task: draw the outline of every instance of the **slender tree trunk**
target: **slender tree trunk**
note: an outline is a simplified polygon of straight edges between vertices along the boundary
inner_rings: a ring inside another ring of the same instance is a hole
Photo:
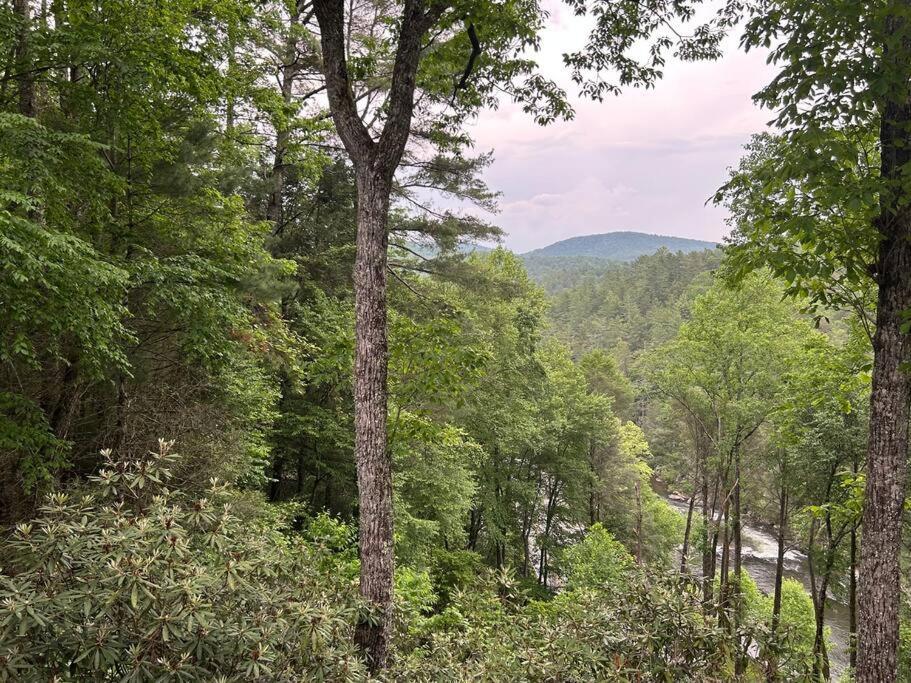
[[[734,548],[734,581],[729,585],[733,610],[732,615],[732,624],[735,630],[740,623],[742,608],[742,532],[741,509],[741,456],[740,449],[736,448],[734,455],[734,471],[735,481],[733,495],[732,531]],[[739,648],[735,663],[735,673],[738,677],[744,673],[746,652]]]
[[[849,591],[848,598],[849,620],[849,664],[852,670],[856,671],[857,663],[857,566],[858,554],[857,531],[858,527],[856,523],[851,526],[849,544]],[[859,466],[857,454],[855,454],[852,464],[852,474],[856,478]]]
[[[729,589],[730,537],[729,505],[726,501],[722,509],[723,538],[722,552],[720,570],[719,599],[719,610],[723,623],[729,624],[727,612],[729,604]]]
[[[740,584],[742,573],[742,535],[741,506],[741,483],[740,472],[741,458],[739,448],[734,455],[734,471],[735,481],[733,495],[732,531],[734,548],[734,568],[735,584],[734,589],[736,598],[739,604]]]
[[[850,533],[850,566],[848,606],[849,610],[849,663],[852,670],[856,670],[857,664],[857,531],[855,526]]]
[[[356,176],[358,196],[357,217],[358,222],[355,270],[355,449],[359,492],[360,574],[360,593],[378,612],[378,618],[370,622],[364,621],[357,625],[356,641],[369,655],[375,667],[381,668],[385,665],[391,637],[394,577],[391,458],[387,448],[387,369],[388,363],[386,294],[387,230],[390,184],[369,169],[359,168]]]
[[[773,632],[777,630],[780,620],[782,597],[783,571],[784,561],[787,520],[787,505],[788,495],[786,489],[783,484],[780,494],[780,500],[778,520],[776,567],[771,628]]]
[[[526,578],[529,576],[531,561],[531,542],[530,538],[533,527],[534,512],[527,509],[523,513],[521,534],[523,546],[523,557],[522,576]]]
[[[906,365],[911,355],[906,313],[911,307],[911,217],[907,171],[911,156],[911,94],[908,87],[911,76],[911,0],[895,0],[893,13],[886,19],[882,61],[890,82],[880,113],[881,173],[880,212],[875,224],[882,236],[876,266],[878,294],[865,497],[859,580],[859,615],[857,683],[876,683],[896,680],[899,633],[900,565],[902,513],[907,481],[909,378]]]
[[[29,51],[29,46],[31,30],[31,13],[30,0],[14,0],[13,9],[19,20],[20,24],[14,50],[14,68],[17,74],[18,92],[18,103],[19,113],[28,117],[34,117],[36,113],[35,96],[35,81]]]
[[[559,481],[555,480],[548,494],[548,500],[545,512],[545,524],[543,536],[543,542],[540,549],[539,576],[539,583],[546,588],[548,584],[549,574],[549,550],[551,538],[551,533],[556,512],[560,486]]]
[[[326,479],[324,493],[324,509],[332,513],[333,509],[332,501],[333,491],[333,480],[331,476],[327,476]]]
[[[273,464],[272,480],[269,486],[269,500],[273,502],[277,501],[281,492],[281,488],[284,471],[285,458],[279,454],[276,458]]]
[[[819,594],[815,600],[816,606],[815,614],[816,620],[816,626],[814,638],[814,679],[818,680],[821,676],[824,680],[829,680],[829,665],[824,634],[826,595],[829,577],[827,572],[822,577],[820,583]]]
[[[687,513],[685,528],[683,543],[681,551],[680,573],[686,573],[687,569],[687,559],[689,551],[690,539],[693,515],[696,497],[696,490],[690,498]]]
[[[366,654],[371,671],[385,669],[392,631],[393,559],[392,478],[391,458],[387,448],[387,376],[388,360],[386,307],[387,223],[392,181],[410,136],[418,67],[426,33],[449,7],[445,2],[426,6],[419,0],[405,0],[401,16],[382,133],[375,141],[361,118],[354,97],[347,64],[344,3],[335,0],[314,0],[313,9],[320,27],[320,39],[327,96],[335,127],[355,167],[358,198],[357,219],[357,247],[354,278],[355,300],[355,456],[358,474],[360,554],[361,559],[360,594],[376,609],[378,620],[357,625],[355,640]]]
[[[285,159],[291,138],[291,130],[286,110],[283,114],[282,123],[276,126],[276,144],[271,175],[271,187],[267,208],[267,219],[274,224],[276,233],[283,229],[283,194],[286,171]],[[296,1],[292,5],[289,21],[288,39],[284,47],[283,63],[281,67],[281,92],[283,105],[288,111],[294,95],[294,84],[301,67],[298,61],[297,49],[298,27],[300,21],[301,3]]]
[[[297,461],[297,496],[302,497],[305,483],[306,461],[306,457],[303,451],[298,454]],[[312,506],[312,497],[311,499],[311,508]],[[315,486],[314,491],[315,493]]]
[[[637,511],[636,524],[636,558],[637,564],[641,565],[643,560],[642,541],[642,525],[643,519],[641,495],[641,482],[637,479],[635,486]]]
[[[710,519],[709,514],[709,491],[707,459],[703,450],[702,459],[702,528],[701,533],[702,555],[702,567],[703,603],[707,607],[711,604],[712,600],[713,563],[712,548],[709,542]]]
[[[591,440],[589,448],[589,469],[590,473],[589,488],[589,525],[592,526],[599,521],[596,514],[596,489],[598,481],[597,471],[594,458],[596,450],[594,440]]]
[[[472,508],[469,512],[469,519],[467,539],[467,550],[476,550],[481,528],[482,516],[482,512],[480,508]]]

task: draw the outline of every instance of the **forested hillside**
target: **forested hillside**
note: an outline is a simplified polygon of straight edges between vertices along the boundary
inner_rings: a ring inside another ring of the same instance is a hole
[[[651,255],[661,251],[685,254],[694,252],[715,250],[716,244],[704,241],[625,231],[618,231],[609,233],[590,235],[562,240],[548,246],[520,254],[530,276],[550,294],[556,294],[579,285],[616,268],[617,264],[635,261],[641,257]]]
[[[494,156],[475,150],[471,123],[508,101],[541,126],[574,118],[573,98],[533,61],[550,14],[537,4],[408,0],[398,3],[84,0],[0,1],[0,681],[850,681],[872,683],[911,680],[911,608],[904,581],[911,340],[911,11],[905,1],[867,7],[786,0],[705,8],[686,1],[570,3],[591,30],[584,47],[563,57],[567,80],[588,100],[657,84],[669,59],[721,60],[730,34],[745,48],[769,49],[778,76],[756,98],[777,113],[771,132],[754,137],[714,199],[731,217],[723,250],[645,244],[609,263],[568,251],[533,258],[473,245],[508,239],[493,222],[499,194],[483,182]]]
[[[604,275],[586,278],[571,288],[560,291],[554,295],[549,317],[555,335],[566,342],[577,354],[597,349],[609,349],[625,367],[632,355],[670,339],[676,332],[683,319],[691,292],[709,286],[712,272],[718,268],[722,258],[718,251],[699,251],[675,254],[663,249],[654,254],[640,257],[630,264],[614,264]]]

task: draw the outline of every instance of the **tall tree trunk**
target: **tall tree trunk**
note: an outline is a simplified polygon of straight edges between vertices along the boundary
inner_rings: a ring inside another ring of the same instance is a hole
[[[591,440],[589,447],[589,471],[590,475],[589,484],[589,525],[593,526],[596,522],[600,521],[596,513],[596,490],[599,482],[595,459],[596,448],[594,440]]]
[[[849,589],[848,598],[849,620],[849,643],[848,647],[849,657],[849,664],[852,670],[856,671],[857,663],[857,567],[858,553],[857,532],[858,526],[855,522],[851,527],[850,533],[849,562]],[[852,473],[855,479],[859,469],[858,454],[855,453],[852,463]]]
[[[729,606],[729,589],[730,539],[729,503],[726,501],[722,508],[723,540],[721,561],[720,568],[719,601],[718,607],[722,623],[729,626],[727,610]]]
[[[690,539],[693,515],[697,492],[695,489],[693,494],[690,498],[688,508],[685,527],[683,543],[681,551],[681,555],[680,570],[681,574],[686,573],[687,569],[687,558],[689,551]],[[698,482],[696,487],[698,490]]]
[[[283,62],[281,68],[281,91],[282,101],[285,110],[280,118],[281,123],[276,126],[276,143],[271,174],[271,188],[267,208],[267,219],[274,224],[276,233],[280,233],[283,228],[283,194],[286,171],[285,159],[291,139],[291,128],[289,118],[289,112],[294,94],[294,85],[301,68],[298,58],[297,42],[301,11],[301,2],[295,2],[291,4],[287,42],[284,46]]]
[[[35,94],[35,81],[29,51],[29,46],[31,30],[31,13],[30,0],[14,0],[13,9],[20,23],[16,39],[16,44],[14,50],[14,68],[17,74],[16,79],[18,86],[18,103],[19,113],[28,117],[34,117],[36,113]]]
[[[637,564],[641,565],[643,560],[642,543],[642,526],[643,519],[641,495],[641,482],[637,479],[635,486],[637,514],[636,519],[636,560]]]
[[[357,170],[357,240],[354,278],[355,286],[355,449],[359,494],[360,574],[360,593],[378,612],[376,620],[359,622],[356,632],[356,642],[368,653],[377,668],[385,665],[392,632],[393,583],[394,577],[391,457],[387,450],[387,317],[386,302],[387,224],[390,184],[366,168]]]
[[[778,521],[776,567],[771,628],[773,632],[777,630],[780,620],[782,597],[783,574],[787,520],[787,504],[788,494],[783,484],[780,493],[780,499]]]
[[[813,669],[814,675],[814,680],[819,680],[820,676],[824,680],[829,680],[830,676],[828,656],[824,634],[825,612],[828,584],[830,571],[826,571],[821,578],[819,593],[814,601],[816,607],[815,611],[816,625],[814,640],[814,665]]]
[[[890,86],[881,109],[881,172],[880,211],[875,224],[882,236],[876,266],[878,294],[866,480],[859,580],[858,683],[876,683],[896,680],[899,635],[900,553],[903,508],[907,479],[909,401],[911,389],[906,365],[911,357],[906,312],[911,309],[911,215],[907,171],[911,158],[911,100],[908,81],[911,76],[911,0],[896,0],[894,12],[887,19],[882,58],[884,71],[890,75]]]
[[[850,542],[849,593],[848,597],[849,619],[849,663],[852,670],[856,670],[857,664],[857,530],[855,526],[850,533]]]
[[[710,519],[709,514],[709,489],[707,463],[704,453],[702,459],[703,464],[702,471],[702,528],[701,532],[702,558],[703,603],[707,607],[711,604],[712,600],[713,561],[712,550],[709,540]]]
[[[360,594],[376,609],[378,620],[357,625],[355,640],[367,656],[371,670],[385,669],[392,627],[393,570],[392,469],[387,444],[387,374],[388,358],[386,316],[387,223],[392,181],[410,136],[418,67],[425,35],[449,7],[443,2],[425,6],[421,0],[404,0],[388,95],[384,110],[385,120],[379,139],[374,141],[357,108],[347,67],[344,4],[338,0],[314,0],[313,9],[319,24],[322,64],[327,96],[335,127],[355,168],[358,198],[357,219],[357,248],[354,278],[355,302],[355,448],[359,494],[359,524],[361,565]]]
[[[548,493],[548,500],[545,512],[545,524],[542,536],[543,540],[540,547],[539,579],[539,583],[546,588],[548,586],[549,574],[549,552],[551,540],[551,534],[556,513],[557,506],[559,498],[560,484],[559,480],[555,479]]]
[[[481,509],[477,507],[473,507],[469,512],[469,520],[466,546],[468,550],[475,550],[479,539],[482,521],[482,513]]]
[[[741,455],[739,447],[735,447],[734,457],[734,475],[735,479],[732,506],[732,531],[734,550],[734,581],[729,584],[732,608],[732,626],[735,631],[739,625],[742,609],[742,532],[741,509]],[[744,673],[746,662],[746,652],[738,648],[735,664],[735,673],[738,677]]]
[[[742,532],[741,509],[741,481],[740,474],[741,458],[739,449],[737,449],[734,455],[734,470],[735,482],[733,492],[733,501],[732,530],[734,549],[734,564],[735,586],[734,584],[735,597],[739,604],[740,584],[742,573]]]
[[[285,460],[284,456],[280,455],[275,458],[273,465],[272,479],[269,486],[269,500],[273,502],[277,501],[281,493],[281,488],[284,471]]]

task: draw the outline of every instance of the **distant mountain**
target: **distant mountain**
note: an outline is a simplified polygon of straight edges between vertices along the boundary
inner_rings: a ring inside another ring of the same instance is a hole
[[[551,245],[521,254],[527,260],[542,257],[578,257],[599,258],[617,262],[633,261],[640,256],[654,253],[663,247],[672,252],[680,251],[686,253],[716,248],[717,244],[713,242],[676,237],[624,231],[574,237],[559,241]]]
[[[599,277],[637,260],[663,251],[670,254],[714,251],[717,246],[714,242],[625,231],[569,238],[520,255],[530,277],[552,295],[577,286],[584,281]]]

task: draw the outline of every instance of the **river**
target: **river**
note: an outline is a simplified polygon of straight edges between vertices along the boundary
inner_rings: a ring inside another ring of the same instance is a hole
[[[777,553],[777,540],[770,534],[756,527],[745,524],[742,528],[742,551],[743,565],[761,591],[770,595],[774,590]],[[833,680],[837,680],[839,676],[848,666],[849,622],[849,613],[848,606],[830,596],[826,609],[826,625],[830,630],[830,644],[829,655]],[[801,582],[810,591],[809,573],[806,555],[796,550],[789,550],[785,555],[784,574]],[[666,498],[667,502],[675,509],[685,516],[688,508],[688,502]],[[698,514],[698,510],[694,510],[694,515]]]

